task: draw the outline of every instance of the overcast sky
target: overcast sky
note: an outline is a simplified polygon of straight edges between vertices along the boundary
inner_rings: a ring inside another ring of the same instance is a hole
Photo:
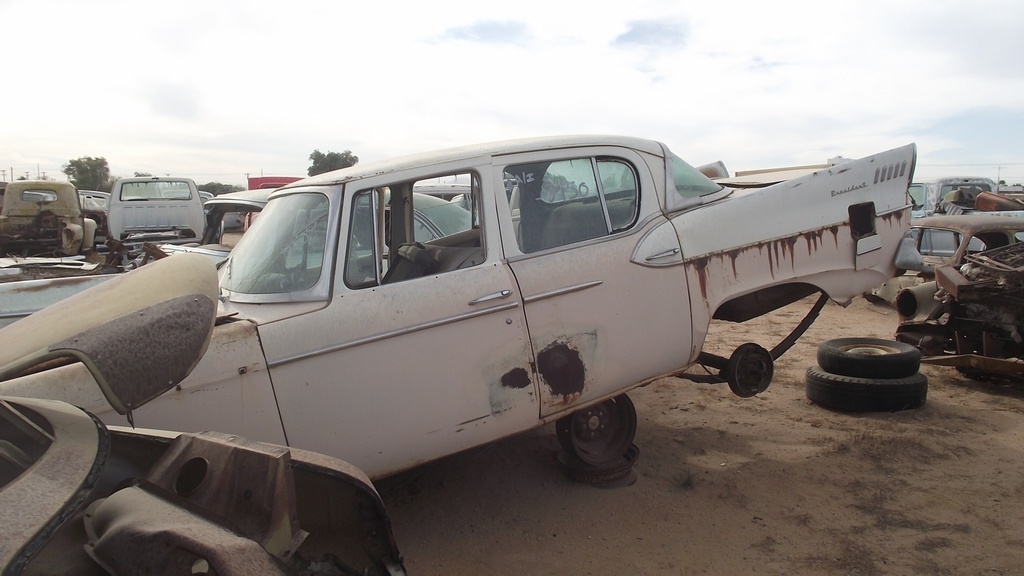
[[[971,174],[1024,182],[1024,1],[958,0],[820,2],[723,0],[628,1],[400,2],[170,0],[162,2],[66,0],[0,0],[3,65],[0,104],[0,171],[63,178],[61,167],[82,156],[106,157],[114,176],[145,172],[242,185],[246,175],[306,175],[311,151],[351,151],[364,162],[455,145],[539,135],[578,133],[624,134],[659,139],[694,166],[722,159],[731,171],[822,162],[837,155],[853,159],[911,142],[918,143],[918,177]]]

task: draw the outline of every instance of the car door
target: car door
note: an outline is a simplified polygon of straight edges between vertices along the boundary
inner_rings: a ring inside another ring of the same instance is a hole
[[[614,395],[637,383],[677,370],[687,364],[691,354],[690,304],[678,241],[659,208],[655,184],[644,159],[629,149],[599,148],[582,150],[546,152],[503,158],[499,168],[509,204],[502,209],[503,241],[508,260],[522,294],[534,355],[543,417],[555,415],[587,402]]]
[[[289,444],[346,459],[374,476],[391,473],[534,426],[537,421],[535,382],[529,377],[531,354],[520,297],[514,278],[502,260],[495,217],[495,203],[484,188],[491,186],[479,167],[456,174],[473,178],[477,218],[446,212],[435,228],[455,232],[429,242],[412,242],[426,209],[390,202],[385,223],[384,198],[412,188],[416,176],[393,175],[347,185],[341,231],[332,301],[324,309],[261,326],[261,333]],[[427,256],[436,257],[439,265],[428,270],[415,268]],[[452,219],[465,225],[451,230]],[[411,242],[391,241],[402,236]]]

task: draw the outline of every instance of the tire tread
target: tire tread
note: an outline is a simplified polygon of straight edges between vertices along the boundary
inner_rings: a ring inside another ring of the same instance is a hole
[[[805,390],[807,398],[815,404],[832,409],[857,412],[891,412],[922,407],[926,401],[928,380],[924,374],[918,373],[907,377],[888,379],[862,378],[833,374],[815,366],[807,369]]]

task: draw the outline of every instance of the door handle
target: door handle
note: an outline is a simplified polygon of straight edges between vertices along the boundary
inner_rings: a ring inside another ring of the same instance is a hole
[[[469,302],[469,305],[474,305],[487,302],[494,300],[506,298],[512,294],[512,290],[506,289],[498,292],[486,295],[473,300]]]
[[[672,249],[653,255],[646,257],[645,260],[646,262],[650,262],[654,260],[677,255],[681,250],[678,248],[672,248]]]

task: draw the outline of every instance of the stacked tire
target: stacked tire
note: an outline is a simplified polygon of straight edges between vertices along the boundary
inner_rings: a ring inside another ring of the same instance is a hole
[[[817,366],[808,368],[806,375],[806,396],[811,402],[830,409],[861,412],[907,410],[923,406],[926,400],[928,383],[927,377],[919,372],[921,353],[917,348],[905,343],[873,338],[840,338],[826,341],[819,345],[817,352]]]

